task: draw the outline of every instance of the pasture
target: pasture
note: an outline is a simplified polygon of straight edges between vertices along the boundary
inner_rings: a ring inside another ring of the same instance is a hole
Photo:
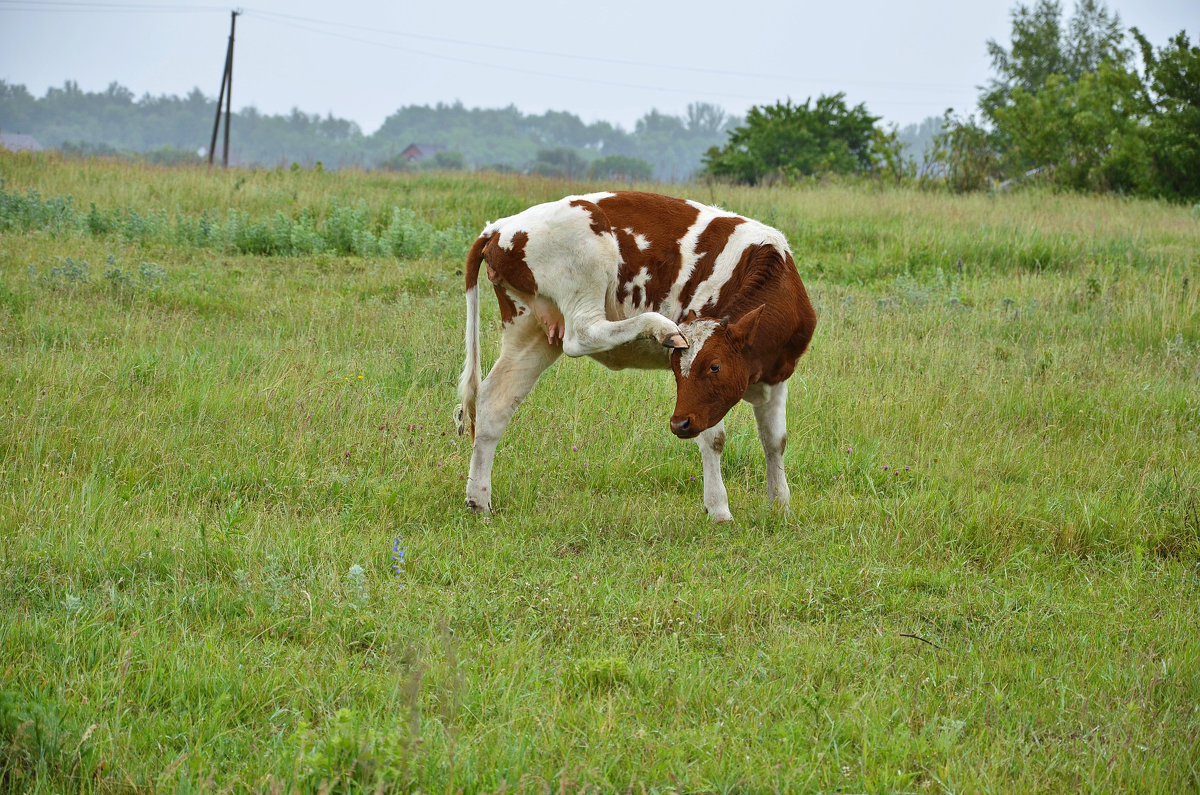
[[[788,514],[767,507],[762,455],[747,405],[730,412],[723,468],[736,524],[711,525],[703,514],[699,451],[667,430],[675,389],[669,373],[609,372],[591,361],[562,359],[544,375],[502,439],[495,465],[495,516],[475,517],[462,506],[470,442],[455,435],[452,413],[463,354],[462,254],[483,223],[540,201],[603,187],[514,176],[179,170],[0,153],[0,789],[36,792],[354,791],[911,792],[1183,791],[1200,789],[1200,223],[1197,211],[1153,202],[1035,193],[959,196],[841,184],[796,188],[660,187],[760,219],[785,231],[821,322],[791,384],[786,461],[793,502]],[[489,290],[482,301],[485,370],[497,353],[499,315]]]

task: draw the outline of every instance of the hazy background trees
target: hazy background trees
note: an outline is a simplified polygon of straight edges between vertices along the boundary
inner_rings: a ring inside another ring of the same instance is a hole
[[[692,178],[706,149],[722,142],[738,120],[714,104],[692,103],[682,117],[649,110],[629,132],[604,120],[587,124],[574,114],[559,110],[527,115],[516,108],[467,108],[461,103],[440,103],[434,106],[405,106],[388,117],[377,132],[366,136],[354,121],[293,110],[288,114],[263,114],[251,106],[234,113],[232,124],[232,157],[237,164],[269,166],[322,163],[325,167],[402,168],[490,168],[583,177],[595,163],[597,172],[627,179],[682,180]],[[44,97],[33,97],[24,86],[0,82],[0,131],[31,134],[47,147],[92,154],[150,153],[153,160],[166,151],[178,158],[200,160],[199,152],[209,144],[216,103],[196,88],[185,97],[148,95],[136,100],[131,91],[113,82],[104,92],[83,92],[74,81],[48,91]],[[442,150],[428,161],[412,165],[398,155],[412,143],[435,145]]]

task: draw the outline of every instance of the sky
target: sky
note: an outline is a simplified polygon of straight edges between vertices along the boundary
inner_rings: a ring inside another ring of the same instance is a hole
[[[947,111],[970,112],[991,73],[985,42],[991,38],[1008,45],[1014,0],[860,0],[856,2],[757,0],[670,2],[623,0],[580,4],[547,0],[386,2],[382,0],[252,0],[245,6],[214,5],[205,0],[0,0],[0,78],[42,97],[47,89],[73,79],[86,91],[101,91],[114,81],[141,95],[186,94],[195,86],[214,98],[219,91],[233,7],[238,9],[232,93],[234,110],[252,105],[264,113],[306,112],[351,119],[369,134],[402,105],[461,102],[470,108],[515,106],[524,112],[571,111],[588,123],[603,119],[629,129],[650,109],[681,116],[690,102],[715,103],[731,114],[743,115],[750,106],[844,92],[850,104],[864,103],[870,112],[902,126]],[[1181,29],[1200,40],[1200,0],[1116,0],[1107,7],[1160,46]]]

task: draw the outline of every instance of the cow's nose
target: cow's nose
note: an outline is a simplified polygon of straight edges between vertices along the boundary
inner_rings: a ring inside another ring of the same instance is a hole
[[[686,418],[681,420],[671,420],[670,425],[672,433],[678,436],[685,436],[690,432],[691,424],[690,418]]]

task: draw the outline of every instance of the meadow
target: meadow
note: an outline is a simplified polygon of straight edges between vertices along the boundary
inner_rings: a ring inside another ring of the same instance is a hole
[[[772,792],[1183,792],[1200,785],[1200,210],[1147,201],[1034,192],[960,196],[854,183],[766,188],[656,186],[765,220],[786,232],[821,322],[791,384],[787,459],[793,506],[783,513],[766,505],[762,456],[747,405],[730,413],[724,468],[735,524],[711,525],[703,513],[698,449],[668,433],[675,386],[667,373],[610,372],[590,361],[559,360],[518,412],[497,453],[494,516],[475,517],[462,506],[470,443],[455,434],[452,412],[463,353],[462,254],[483,223],[537,202],[604,186],[517,176],[171,169],[0,152],[0,790],[27,792]],[[498,351],[499,316],[490,295],[483,303],[484,370]]]

